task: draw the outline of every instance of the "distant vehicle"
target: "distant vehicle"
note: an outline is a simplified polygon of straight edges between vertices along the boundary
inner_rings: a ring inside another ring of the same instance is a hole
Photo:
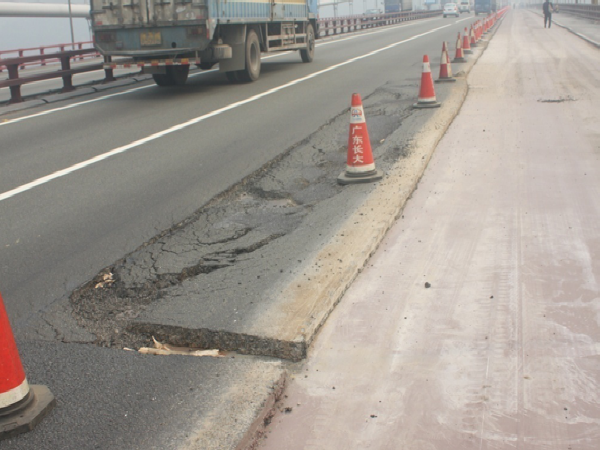
[[[365,11],[364,15],[369,15],[380,14],[383,12],[379,9],[369,9]]]
[[[467,12],[465,13],[470,13],[470,4],[469,0],[460,0],[459,7],[459,11],[460,13]]]
[[[496,11],[496,0],[474,0],[474,9],[475,15],[482,14],[488,14]]]
[[[459,13],[458,6],[454,3],[447,3],[444,5],[443,12],[443,17],[445,18],[452,15],[452,16],[459,17],[460,15],[460,11]]]

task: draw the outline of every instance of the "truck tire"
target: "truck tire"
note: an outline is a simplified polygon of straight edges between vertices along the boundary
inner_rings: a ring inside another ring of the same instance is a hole
[[[229,72],[225,72],[225,74],[227,78],[230,83],[239,83],[238,72],[239,71],[227,71]]]
[[[167,74],[171,79],[173,81],[173,85],[184,85],[187,80],[189,72],[189,65],[182,65],[178,66],[167,66]]]
[[[249,81],[247,82],[255,81],[259,78],[261,66],[261,56],[260,43],[257,35],[255,31],[251,29],[248,32],[246,37],[245,58],[245,69],[238,71],[237,75],[240,81]]]
[[[167,75],[165,74],[152,74],[152,76],[155,82],[155,84],[161,87],[170,86],[170,81]]]
[[[314,58],[315,44],[315,33],[312,24],[308,24],[306,29],[306,33],[307,49],[300,49],[300,55],[303,62],[306,63],[312,62]]]
[[[199,66],[201,70],[209,70],[217,63],[213,62],[201,62]]]
[[[166,74],[154,74],[152,75],[155,82],[158,86],[164,87],[169,86],[184,85],[187,80],[189,72],[189,66],[166,66]]]

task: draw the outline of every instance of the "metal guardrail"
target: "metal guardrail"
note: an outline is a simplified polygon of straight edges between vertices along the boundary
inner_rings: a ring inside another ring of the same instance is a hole
[[[80,50],[93,48],[93,41],[83,41],[79,42],[66,44],[60,44],[29,48],[25,48],[9,50],[0,50],[0,62],[2,59],[38,55],[44,55],[48,53],[63,52],[69,50]],[[50,62],[59,62],[59,59],[55,59],[54,61],[42,60],[38,62],[34,62],[26,63],[20,66],[20,70],[27,66],[38,65],[44,66]],[[97,54],[86,54],[78,57],[77,59],[83,59],[89,57],[100,56]],[[4,65],[0,64],[0,73],[7,68]]]
[[[591,19],[596,20],[600,20],[600,5],[580,4],[569,4],[557,3],[558,9],[560,13],[566,13],[574,15],[579,17]]]
[[[558,8],[558,12],[570,14],[579,17],[594,20],[600,20],[600,5],[586,4],[560,3],[552,3]],[[541,3],[536,3],[528,7],[542,10],[543,4]]]
[[[11,98],[9,103],[19,103],[23,101],[21,94],[21,86],[28,83],[57,78],[63,78],[63,84],[62,92],[69,92],[75,89],[72,83],[72,76],[78,73],[82,73],[99,70],[103,69],[103,64],[90,64],[80,67],[71,69],[71,59],[78,58],[91,54],[97,54],[96,49],[91,49],[73,50],[49,54],[26,56],[8,59],[1,59],[0,63],[8,69],[8,80],[0,81],[0,88],[9,87],[11,94]],[[23,77],[19,77],[19,67],[24,64],[33,63],[40,64],[48,60],[60,60],[61,64],[61,69],[57,71],[47,72],[40,73]],[[112,69],[105,69],[105,82],[115,80]]]
[[[35,48],[4,51],[0,51],[0,70],[5,67],[8,71],[8,80],[0,81],[0,88],[9,87],[11,92],[10,103],[18,103],[23,101],[21,94],[21,86],[28,83],[57,78],[63,78],[63,85],[62,92],[69,92],[75,89],[72,83],[72,76],[75,74],[103,69],[103,64],[92,64],[72,69],[70,64],[72,59],[82,59],[89,56],[99,56],[94,48],[82,49],[83,45],[93,43],[89,42],[77,43],[79,50],[65,50],[70,44],[62,44]],[[434,17],[441,15],[441,10],[435,11],[404,12],[383,14],[352,16],[318,20],[318,38],[352,32],[368,28],[393,25],[405,21]],[[19,77],[19,69],[29,65],[36,65],[45,66],[48,61],[61,61],[61,70],[41,73],[24,77]],[[104,82],[115,81],[112,69],[105,69],[105,77]],[[61,52],[51,53],[46,53],[47,49],[59,48]],[[8,54],[15,54],[19,56],[7,59],[2,57]],[[38,52],[33,55],[25,55],[26,52]]]
[[[413,12],[413,11],[383,14],[363,15],[358,15],[334,18],[324,18],[318,20],[318,36],[323,37],[351,32],[368,28],[391,25],[410,20],[414,20],[438,16],[442,14],[441,10],[435,11],[421,11]]]

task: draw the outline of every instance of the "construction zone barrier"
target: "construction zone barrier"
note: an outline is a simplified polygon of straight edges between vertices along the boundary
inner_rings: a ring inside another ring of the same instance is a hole
[[[417,103],[413,104],[413,108],[435,108],[441,106],[441,103],[437,102],[434,88],[433,79],[431,73],[430,64],[428,56],[424,54],[423,60],[423,64],[421,80],[421,85]]]
[[[350,112],[351,111],[346,170],[338,177],[338,183],[343,185],[376,181],[383,178],[383,172],[376,170],[374,161],[363,107],[361,98],[359,94],[355,93],[352,96]]]
[[[465,26],[463,38],[462,47],[464,54],[472,54],[473,52],[471,49],[468,29]]]
[[[443,42],[441,59],[440,66],[439,78],[435,81],[436,83],[441,82],[454,82],[457,80],[453,76],[451,66],[450,59],[448,55],[446,42]]]
[[[36,385],[29,385],[24,372],[1,295],[0,296],[0,441],[24,432],[31,431],[50,411],[55,406],[56,400],[47,387]]]
[[[477,47],[477,42],[475,34],[474,28],[472,25],[470,28],[470,45],[473,49],[473,47]]]
[[[456,45],[456,49],[455,56],[452,62],[455,63],[463,63],[467,62],[466,58],[464,57],[464,53],[462,48],[461,39],[461,35],[459,31]]]

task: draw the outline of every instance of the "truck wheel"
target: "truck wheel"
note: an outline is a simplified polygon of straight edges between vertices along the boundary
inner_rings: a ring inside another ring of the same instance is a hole
[[[238,72],[239,71],[227,71],[229,72],[225,72],[225,74],[227,78],[230,83],[239,83]]]
[[[172,85],[169,78],[166,74],[152,74],[152,76],[156,84],[157,85],[161,87],[170,86]]]
[[[308,24],[306,30],[306,39],[307,45],[306,49],[301,49],[300,54],[302,61],[306,63],[312,62],[314,58],[315,44],[315,33],[312,24]]]
[[[217,63],[209,62],[201,62],[199,66],[202,70],[208,70],[212,69],[212,67]]]
[[[167,66],[167,75],[172,81],[172,85],[184,85],[187,80],[189,72],[189,65],[183,65],[179,66]]]
[[[187,80],[189,72],[189,66],[166,66],[166,74],[152,74],[154,80],[157,85],[162,87],[180,85],[184,85]]]
[[[261,56],[260,45],[258,37],[254,30],[250,30],[247,35],[246,39],[245,58],[245,69],[238,71],[238,78],[242,81],[255,81],[259,78],[261,66]]]

